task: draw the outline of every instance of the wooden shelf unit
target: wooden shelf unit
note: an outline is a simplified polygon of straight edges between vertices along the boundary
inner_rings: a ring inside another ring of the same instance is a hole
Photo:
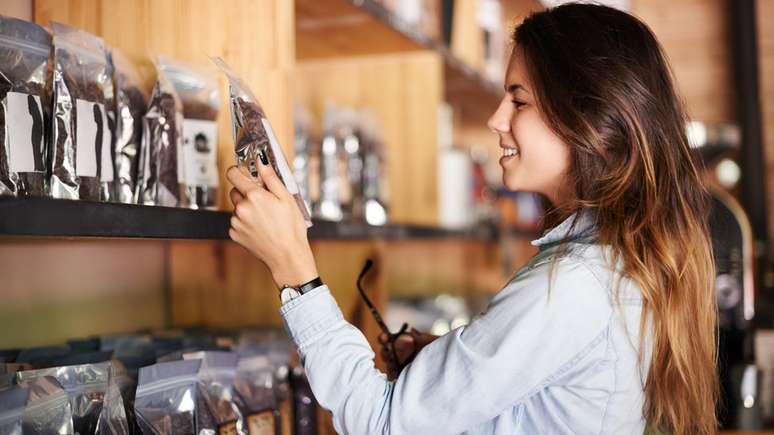
[[[443,61],[444,79],[444,99],[460,110],[460,114],[465,122],[484,124],[487,118],[497,105],[503,94],[503,88],[453,54],[451,49],[442,43],[423,34],[374,0],[296,0],[296,56],[299,61],[316,59],[402,53],[425,50],[437,53]]]

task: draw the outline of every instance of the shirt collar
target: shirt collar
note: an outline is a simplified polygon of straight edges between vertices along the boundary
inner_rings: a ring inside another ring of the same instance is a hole
[[[569,242],[591,235],[595,228],[595,222],[592,212],[588,210],[582,210],[571,215],[555,227],[544,232],[543,236],[535,240],[531,241],[532,245],[542,249],[542,248],[562,242]],[[573,229],[573,223],[577,218],[577,222]]]

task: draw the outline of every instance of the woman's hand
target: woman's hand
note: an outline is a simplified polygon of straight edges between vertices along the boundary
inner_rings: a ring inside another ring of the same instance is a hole
[[[386,334],[382,333],[378,338],[381,345],[380,356],[387,366],[387,375],[390,380],[396,379],[405,365],[412,360],[421,349],[431,342],[438,338],[438,336],[420,332],[413,328],[406,333],[399,336],[393,343],[398,360],[396,361]]]
[[[307,227],[295,200],[269,164],[264,164],[257,159],[259,173],[262,185],[251,177],[245,168],[230,167],[227,172],[227,179],[236,187],[230,190],[230,197],[235,207],[234,213],[231,219],[230,238],[244,247],[268,266],[276,283],[280,286],[284,285],[297,286],[316,278],[318,274],[313,255],[307,237]]]

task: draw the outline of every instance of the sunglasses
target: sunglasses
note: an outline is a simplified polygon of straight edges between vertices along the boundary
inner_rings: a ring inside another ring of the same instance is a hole
[[[413,356],[400,364],[397,353],[394,345],[397,339],[402,335],[410,335],[408,332],[408,324],[404,322],[397,333],[392,333],[384,321],[382,317],[362,287],[362,281],[374,264],[371,259],[367,259],[364,266],[359,275],[357,281],[357,287],[361,296],[369,309],[373,317],[383,333],[387,336],[387,340],[384,344],[393,357],[393,361],[398,365],[398,372],[402,371],[403,368],[411,362]]]

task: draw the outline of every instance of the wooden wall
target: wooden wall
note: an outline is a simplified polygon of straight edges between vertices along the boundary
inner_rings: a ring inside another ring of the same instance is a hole
[[[389,205],[390,220],[394,222],[433,225],[438,223],[437,173],[437,115],[443,88],[442,64],[439,54],[426,51],[410,52],[412,53],[303,61],[298,63],[294,84],[296,99],[312,111],[316,125],[320,125],[326,104],[333,103],[338,107],[369,108],[376,116],[387,151],[387,174],[390,200]]]
[[[124,240],[106,242],[99,240],[63,240],[28,238],[3,239],[0,243],[0,348],[53,344],[75,337],[163,327],[166,320],[164,297],[165,279],[165,242]]]
[[[695,120],[706,122],[733,122],[735,118],[731,57],[727,21],[727,2],[723,0],[682,0],[677,2],[666,0],[631,0],[632,12],[649,25],[664,48],[675,74],[678,89],[684,98],[690,115]]]

